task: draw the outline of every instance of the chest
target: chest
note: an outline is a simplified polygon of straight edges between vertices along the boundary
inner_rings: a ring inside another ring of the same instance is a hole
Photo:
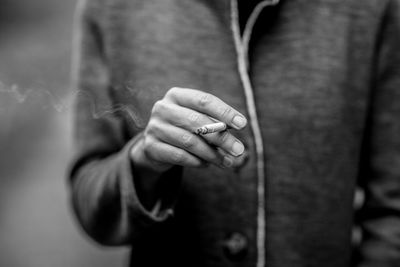
[[[367,106],[373,61],[374,41],[372,32],[377,31],[378,21],[370,18],[372,13],[367,9],[356,9],[350,0],[347,4],[333,1],[282,1],[278,7],[268,8],[261,13],[252,32],[249,54],[249,72],[253,85],[254,92],[261,112],[270,121],[275,119],[281,122],[305,121],[317,124],[329,124],[334,127],[343,122],[342,114],[353,114],[352,121],[361,121],[357,127],[362,128],[361,119]],[[145,122],[148,117],[152,106],[168,89],[174,86],[194,88],[215,94],[240,110],[245,110],[245,103],[239,75],[237,71],[237,58],[232,35],[229,1],[204,1],[150,0],[148,1],[120,1],[109,9],[105,26],[105,46],[112,71],[112,82],[119,102],[126,102],[133,105]],[[240,6],[242,25],[258,1],[252,1]]]

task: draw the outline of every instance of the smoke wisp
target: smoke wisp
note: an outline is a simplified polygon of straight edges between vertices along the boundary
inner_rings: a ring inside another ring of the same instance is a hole
[[[99,119],[108,116],[112,116],[116,114],[122,114],[128,117],[130,121],[136,128],[141,129],[145,127],[143,120],[138,116],[132,106],[122,104],[106,105],[108,106],[101,105],[96,101],[95,97],[85,91],[76,89],[68,91],[72,92],[70,96],[66,97],[60,97],[50,91],[43,88],[35,88],[21,89],[18,85],[14,84],[9,87],[0,81],[0,95],[6,95],[9,98],[13,99],[19,104],[27,103],[30,99],[34,99],[38,98],[41,99],[43,106],[48,106],[60,113],[68,111],[73,108],[77,101],[83,99],[89,104],[92,118],[95,119]],[[126,89],[130,91],[130,87]],[[4,97],[0,96],[0,99]]]

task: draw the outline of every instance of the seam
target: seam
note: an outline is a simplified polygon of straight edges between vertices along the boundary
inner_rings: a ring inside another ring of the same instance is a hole
[[[265,197],[265,180],[263,139],[258,119],[254,96],[253,90],[248,71],[249,62],[248,59],[248,48],[253,28],[257,19],[264,7],[278,4],[280,0],[266,0],[261,2],[255,7],[246,23],[242,39],[240,35],[240,31],[237,0],[231,0],[231,27],[233,34],[234,41],[237,54],[237,61],[239,74],[244,90],[246,101],[247,109],[250,119],[251,129],[255,140],[257,169],[257,260],[256,267],[265,267],[266,260],[265,245],[266,238]]]

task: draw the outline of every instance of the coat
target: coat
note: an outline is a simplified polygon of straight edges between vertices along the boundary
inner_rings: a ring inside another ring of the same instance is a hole
[[[279,267],[400,266],[400,0],[310,0],[254,1],[246,7],[234,0],[85,0],[78,7],[77,51],[74,66],[77,94],[74,121],[75,152],[70,174],[71,201],[79,223],[92,238],[101,244],[131,246],[131,266],[140,267],[164,266],[187,267],[208,266]],[[130,158],[130,150],[140,138],[153,106],[172,87],[194,88],[213,94],[235,108],[249,119],[250,125],[243,130],[232,132],[245,144],[247,157],[238,168],[222,169],[212,166],[203,169],[174,167],[165,173],[157,191],[162,204],[160,210],[156,212],[143,206],[135,181],[136,169]],[[365,195],[362,207],[354,212],[354,192],[358,186]],[[357,242],[352,242],[352,229],[359,226],[362,238]]]

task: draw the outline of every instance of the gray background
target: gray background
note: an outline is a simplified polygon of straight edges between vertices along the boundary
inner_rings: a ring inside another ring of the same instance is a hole
[[[69,86],[71,48],[72,40],[72,24],[75,0],[0,0],[0,177],[1,181],[0,192],[0,266],[8,267],[85,266],[126,266],[127,256],[127,248],[105,248],[97,246],[82,233],[75,222],[70,210],[67,191],[65,173],[71,151],[71,90]]]

